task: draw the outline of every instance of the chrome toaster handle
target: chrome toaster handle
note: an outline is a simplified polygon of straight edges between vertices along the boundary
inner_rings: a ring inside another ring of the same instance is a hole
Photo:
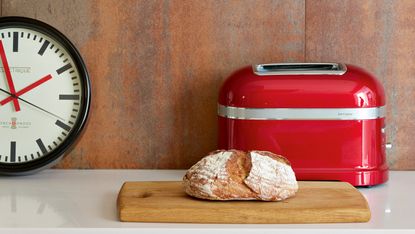
[[[341,63],[273,63],[271,64],[259,64],[253,65],[253,72],[258,75],[262,76],[267,75],[343,75],[347,70],[346,65]]]

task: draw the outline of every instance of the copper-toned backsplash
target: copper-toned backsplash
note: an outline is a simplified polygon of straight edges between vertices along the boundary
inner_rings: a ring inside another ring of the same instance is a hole
[[[134,1],[98,0],[94,1],[14,0],[2,0],[2,15],[16,15],[36,18],[46,22],[59,29],[70,38],[79,49],[87,65],[93,83],[93,103],[88,126],[81,140],[58,167],[63,168],[187,168],[208,152],[216,148],[216,106],[218,90],[223,80],[234,70],[247,64],[273,62],[312,61],[335,61],[355,64],[363,67],[375,74],[385,86],[388,101],[387,112],[387,134],[394,147],[388,154],[388,160],[392,169],[415,169],[415,160],[411,134],[415,130],[413,101],[415,97],[415,50],[415,32],[415,1],[361,1],[275,0],[253,1],[249,0],[221,1],[176,0]]]

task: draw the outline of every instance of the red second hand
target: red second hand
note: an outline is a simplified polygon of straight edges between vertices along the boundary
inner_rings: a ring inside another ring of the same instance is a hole
[[[11,95],[14,95],[16,94],[15,88],[13,82],[10,70],[3,45],[2,40],[0,40],[0,55],[7,81]],[[11,97],[12,99],[14,104],[15,110],[16,112],[20,111],[20,106],[17,98],[15,98],[12,96]]]
[[[21,90],[14,94],[16,98],[15,98],[11,96],[10,96],[6,98],[1,101],[0,102],[1,105],[4,105],[13,100],[17,99],[17,97],[18,97],[31,90],[35,88],[45,82],[51,79],[52,77],[50,74],[46,76],[31,84],[27,86]]]

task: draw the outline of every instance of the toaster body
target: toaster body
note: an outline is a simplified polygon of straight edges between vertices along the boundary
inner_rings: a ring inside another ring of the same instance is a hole
[[[348,182],[355,186],[368,186],[384,183],[389,178],[385,152],[386,141],[385,132],[385,97],[383,87],[371,74],[356,66],[334,63],[285,63],[283,64],[264,64],[245,67],[232,74],[224,83],[220,91],[218,105],[219,148],[225,149],[256,150],[267,150],[287,157],[291,163],[298,180],[336,180]]]

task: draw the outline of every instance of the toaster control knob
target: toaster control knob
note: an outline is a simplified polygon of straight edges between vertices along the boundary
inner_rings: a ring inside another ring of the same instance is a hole
[[[386,149],[391,149],[392,147],[392,143],[386,143],[385,145]]]

